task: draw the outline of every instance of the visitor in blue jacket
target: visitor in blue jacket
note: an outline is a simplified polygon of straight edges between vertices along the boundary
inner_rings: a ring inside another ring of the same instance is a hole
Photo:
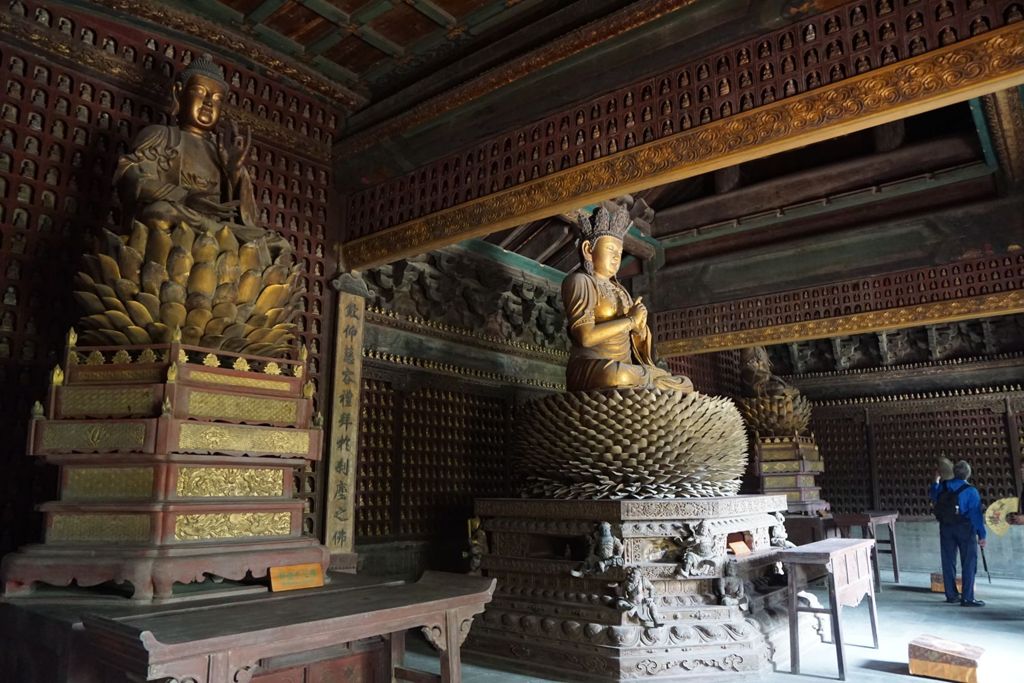
[[[960,602],[961,606],[976,607],[983,606],[984,602],[973,597],[977,564],[978,547],[985,548],[986,531],[982,512],[980,495],[976,488],[968,483],[971,473],[970,465],[962,460],[954,465],[954,479],[942,481],[937,473],[934,483],[930,486],[929,495],[935,505],[936,515],[940,523],[941,556],[946,603]],[[956,586],[956,559],[959,551],[962,581],[962,593],[958,594]]]

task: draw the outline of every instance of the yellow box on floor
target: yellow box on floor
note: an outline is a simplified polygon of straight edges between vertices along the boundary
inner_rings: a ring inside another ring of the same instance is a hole
[[[909,643],[909,674],[962,683],[978,683],[978,666],[984,650],[979,647],[955,642],[929,635],[921,635]]]
[[[944,593],[944,580],[942,572],[931,573],[930,578],[931,586],[930,590],[934,593]],[[955,580],[956,586],[958,592],[962,591],[962,578],[958,575]]]

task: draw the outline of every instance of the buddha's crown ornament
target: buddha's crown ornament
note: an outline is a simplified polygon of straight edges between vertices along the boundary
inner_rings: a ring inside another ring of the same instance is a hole
[[[581,239],[592,242],[603,236],[613,236],[621,241],[631,225],[631,220],[628,207],[618,203],[610,202],[602,202],[594,211],[592,215],[587,216],[585,212],[580,212],[577,219],[581,235]]]
[[[205,53],[198,58],[192,60],[189,64],[179,75],[179,81],[183,84],[187,84],[193,76],[200,75],[214,80],[228,87],[220,68],[213,60],[209,53]]]

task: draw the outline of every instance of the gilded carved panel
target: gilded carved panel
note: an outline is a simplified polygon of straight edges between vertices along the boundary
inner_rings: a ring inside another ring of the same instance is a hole
[[[175,539],[181,541],[199,541],[204,540],[275,536],[287,536],[291,534],[291,512],[240,512],[238,513],[210,513],[178,515],[175,520]]]
[[[104,422],[100,423],[84,422],[76,423],[53,421],[41,424],[38,431],[39,437],[38,448],[47,451],[131,451],[144,448],[148,425],[140,422],[120,423]]]
[[[254,422],[285,423],[294,423],[297,419],[298,405],[295,400],[267,398],[208,392],[194,390],[189,393],[188,408],[189,416]]]
[[[212,467],[189,466],[179,468],[176,486],[176,494],[181,497],[268,497],[283,496],[285,468]]]
[[[107,388],[72,386],[66,386],[60,389],[60,416],[65,417],[95,417],[141,415],[150,416],[157,407],[152,390],[147,388],[113,387]]]
[[[149,498],[153,492],[154,471],[152,467],[101,467],[69,466],[65,469],[64,485],[61,494],[62,500],[79,500],[121,498],[130,499]]]
[[[308,453],[310,445],[310,433],[306,430],[279,428],[256,428],[248,426],[195,423],[185,423],[180,425],[177,448],[184,451],[209,451],[246,452],[251,454],[288,455],[304,456]]]
[[[145,542],[150,538],[150,517],[146,514],[83,514],[53,513],[47,533],[47,542],[89,542],[128,543]]]

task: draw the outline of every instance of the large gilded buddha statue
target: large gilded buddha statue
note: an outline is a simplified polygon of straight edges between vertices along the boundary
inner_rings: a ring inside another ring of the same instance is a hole
[[[572,350],[566,368],[566,392],[552,394],[526,404],[517,420],[516,465],[523,482],[523,493],[533,497],[602,499],[727,496],[737,492],[746,461],[746,432],[739,413],[730,400],[700,394],[686,377],[677,377],[654,365],[651,333],[644,304],[639,298],[635,300],[617,279],[625,235],[630,225],[629,211],[623,203],[605,201],[590,215],[579,218],[581,270],[566,276],[561,288]]]
[[[580,254],[582,270],[567,276],[562,285],[562,295],[572,347],[566,375],[568,391],[636,387],[653,387],[690,393],[694,388],[688,378],[676,377],[654,365],[652,354],[652,335],[647,323],[647,311],[641,299],[634,300],[616,278],[621,261],[624,236],[630,225],[629,213],[614,204],[608,203],[598,207],[593,216],[580,219]]]
[[[228,225],[239,241],[248,242],[263,237],[279,248],[287,249],[288,245],[278,234],[259,226],[257,220],[258,211],[251,179],[246,164],[251,148],[251,134],[241,135],[236,123],[230,122],[229,138],[217,130],[221,122],[222,109],[229,87],[212,60],[206,55],[192,61],[172,87],[174,125],[150,125],[142,130],[133,142],[133,150],[120,158],[114,177],[127,218],[168,232],[183,222],[198,230],[213,233]]]
[[[131,150],[120,159],[114,178],[122,203],[122,225],[101,230],[93,252],[85,255],[85,271],[78,274],[74,295],[85,313],[77,324],[83,345],[142,345],[169,342],[179,336],[186,345],[277,357],[294,349],[291,321],[297,313],[301,295],[291,246],[282,236],[256,223],[257,206],[247,166],[252,140],[232,121],[224,131],[221,111],[229,88],[211,58],[206,55],[191,62],[172,87],[174,125],[151,125],[140,131]]]

